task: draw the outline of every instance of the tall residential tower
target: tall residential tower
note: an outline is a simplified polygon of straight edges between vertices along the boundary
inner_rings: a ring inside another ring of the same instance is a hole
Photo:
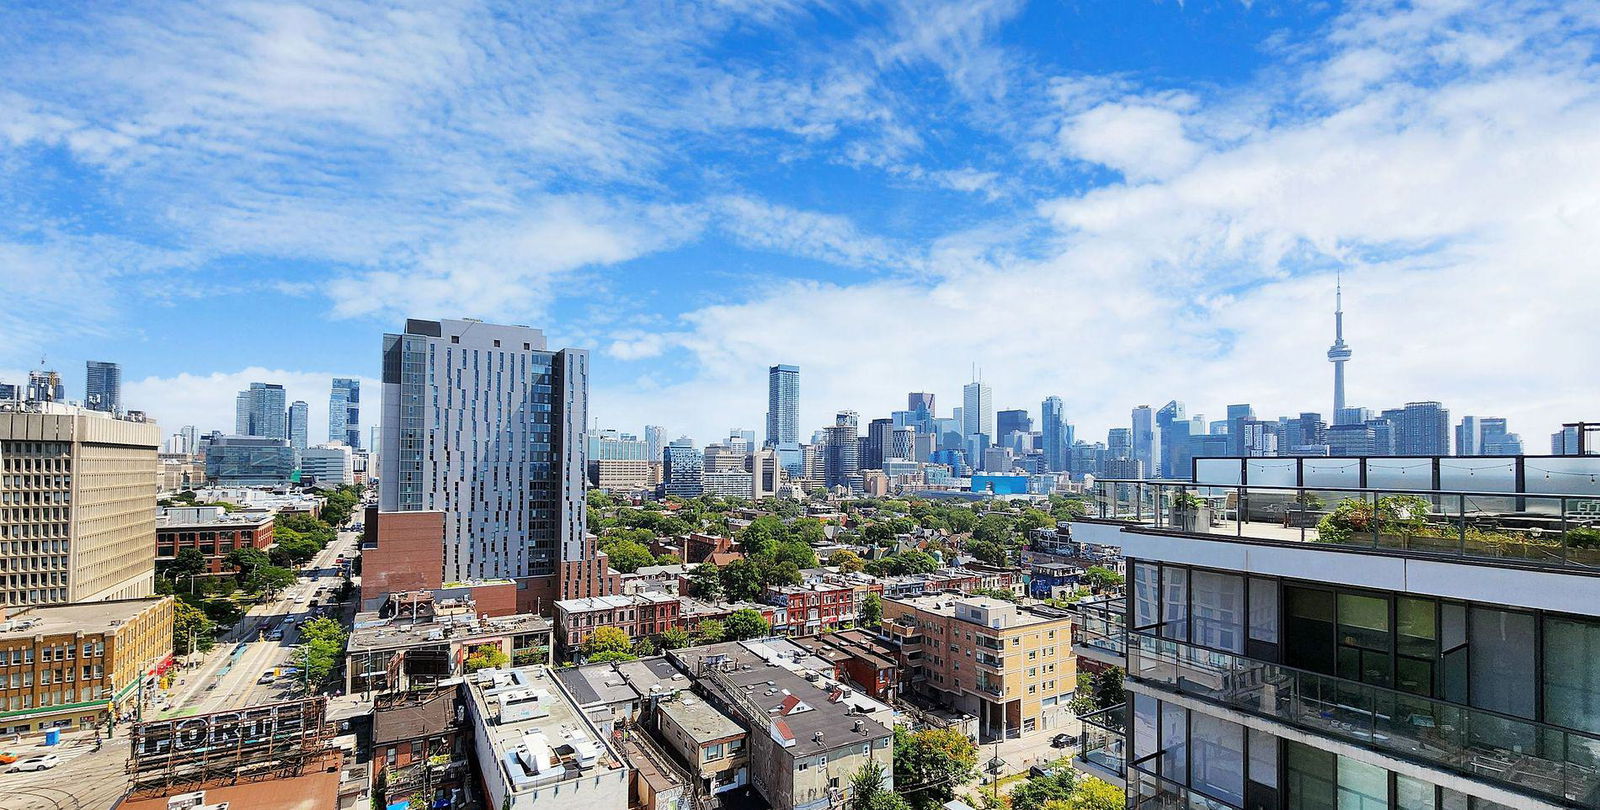
[[[120,387],[121,378],[119,365],[113,362],[99,361],[86,361],[86,392],[84,404],[88,409],[110,413],[117,413],[121,411]]]
[[[350,378],[333,378],[330,396],[328,428],[328,440],[342,442],[354,449],[360,447],[359,409],[360,397],[360,383],[358,379]]]

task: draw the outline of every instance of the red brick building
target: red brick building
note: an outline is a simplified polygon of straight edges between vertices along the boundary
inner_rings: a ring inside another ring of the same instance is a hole
[[[556,641],[569,655],[598,627],[617,627],[634,640],[655,636],[675,627],[682,627],[681,604],[677,597],[656,593],[641,593],[629,595],[611,595],[562,600],[555,603]]]
[[[265,549],[272,545],[274,520],[271,515],[258,512],[228,514],[222,506],[165,507],[158,516],[156,526],[157,562],[170,561],[185,549],[197,549],[206,559],[206,573],[213,575],[234,573],[225,560],[229,553],[242,548]]]
[[[684,540],[683,549],[683,561],[692,564],[707,561],[713,554],[735,552],[739,550],[739,545],[730,538],[696,533],[692,533]]]
[[[775,626],[773,631],[792,635],[810,635],[854,625],[858,619],[860,608],[870,594],[882,595],[884,586],[874,581],[820,580],[791,586],[767,586],[762,601],[784,609],[785,621],[781,626]]]

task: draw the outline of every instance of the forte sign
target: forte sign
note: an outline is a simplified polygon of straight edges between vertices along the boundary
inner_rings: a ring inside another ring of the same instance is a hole
[[[310,753],[325,734],[326,697],[315,697],[181,718],[134,724],[130,733],[132,748],[129,770],[136,775],[158,771],[186,771],[196,768],[207,769],[221,765],[237,768],[274,760],[292,759]]]

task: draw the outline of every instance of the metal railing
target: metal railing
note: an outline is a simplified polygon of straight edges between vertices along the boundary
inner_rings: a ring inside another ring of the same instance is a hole
[[[1106,479],[1095,482],[1095,502],[1086,519],[1117,522],[1194,535],[1208,535],[1255,542],[1320,544],[1333,547],[1379,549],[1411,555],[1480,559],[1568,570],[1600,571],[1600,496],[1419,490],[1211,485]]]
[[[1090,647],[1121,658],[1126,655],[1126,625],[1124,600],[1120,598],[1095,601],[1087,601],[1076,603],[1075,607],[1079,614],[1079,621],[1073,625],[1073,645],[1081,647]]]
[[[1083,726],[1083,734],[1078,756],[1083,760],[1122,776],[1126,774],[1125,763],[1124,737],[1126,704],[1117,705],[1080,716]]]
[[[1600,737],[1517,717],[1256,660],[1137,632],[1129,634],[1128,677],[1333,737],[1478,778],[1492,780],[1538,796],[1579,803],[1590,802],[1600,786]]]
[[[1206,795],[1148,771],[1137,764],[1127,772],[1128,782],[1127,791],[1130,806],[1136,810],[1241,810],[1236,806]]]

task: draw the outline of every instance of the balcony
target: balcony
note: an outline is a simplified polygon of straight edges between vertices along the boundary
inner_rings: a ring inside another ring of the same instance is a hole
[[[1126,704],[1121,704],[1081,716],[1083,735],[1077,758],[1081,763],[1097,771],[1100,778],[1120,784],[1126,775],[1125,765],[1124,738]]]
[[[974,658],[975,664],[980,668],[988,670],[997,673],[1003,672],[1005,661],[1003,657],[995,656],[981,652],[977,652]]]
[[[1073,627],[1072,642],[1077,653],[1098,661],[1116,666],[1125,665],[1126,648],[1125,606],[1123,598],[1079,602],[1076,606],[1080,619]]]
[[[1224,486],[1106,479],[1095,483],[1095,503],[1086,519],[1151,530],[1267,544],[1307,544],[1338,549],[1371,549],[1414,557],[1494,561],[1542,569],[1600,572],[1600,496],[1423,490],[1255,486]]]
[[[997,697],[1004,697],[1005,694],[1004,685],[980,680],[974,684],[974,688],[987,694]]]
[[[1544,799],[1565,803],[1585,803],[1600,789],[1600,737],[1524,719],[1251,659],[1136,632],[1129,637],[1129,677],[1139,682],[1197,697],[1333,738],[1480,779],[1496,782]]]
[[[1129,775],[1127,790],[1132,810],[1241,810],[1235,806],[1190,789],[1172,781],[1148,772],[1136,766]]]

